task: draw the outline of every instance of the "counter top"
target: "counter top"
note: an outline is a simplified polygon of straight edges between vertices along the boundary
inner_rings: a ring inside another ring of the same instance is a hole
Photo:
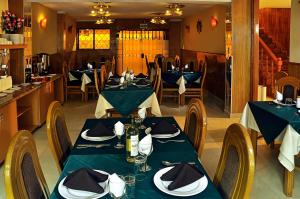
[[[35,91],[44,85],[50,82],[56,81],[58,79],[62,77],[62,75],[61,74],[57,74],[52,76],[51,76],[49,81],[41,82],[40,84],[34,83],[29,83],[27,86],[26,84],[14,85],[21,88],[20,90],[16,90],[12,93],[7,93],[7,96],[1,97],[0,98],[0,108],[13,101],[15,101]],[[2,91],[1,93],[3,93]]]

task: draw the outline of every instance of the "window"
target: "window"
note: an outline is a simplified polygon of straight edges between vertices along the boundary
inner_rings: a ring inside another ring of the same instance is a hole
[[[110,49],[110,29],[79,29],[78,40],[78,49]]]

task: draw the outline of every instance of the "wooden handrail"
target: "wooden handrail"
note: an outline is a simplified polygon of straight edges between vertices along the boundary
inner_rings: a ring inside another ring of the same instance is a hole
[[[260,45],[264,48],[265,52],[267,52],[268,56],[271,57],[272,60],[276,63],[278,71],[281,71],[281,68],[283,63],[281,57],[276,57],[276,56],[272,51],[263,40],[259,37],[259,41]]]

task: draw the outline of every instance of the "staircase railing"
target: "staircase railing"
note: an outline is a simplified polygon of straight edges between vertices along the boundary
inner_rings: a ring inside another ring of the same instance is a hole
[[[274,91],[275,85],[274,77],[274,73],[281,71],[283,62],[281,58],[276,56],[264,41],[260,38],[259,37],[260,53],[260,68],[264,71],[261,71],[263,76],[263,79],[261,83],[268,87],[272,87],[269,89],[268,90],[268,95],[271,96]]]

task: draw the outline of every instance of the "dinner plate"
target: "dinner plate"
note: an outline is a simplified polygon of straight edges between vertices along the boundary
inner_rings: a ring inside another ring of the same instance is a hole
[[[12,90],[17,90],[15,91],[22,89],[19,87],[13,87],[9,89]]]
[[[147,127],[149,128],[145,129],[145,133],[148,134],[150,133],[154,139],[155,138],[163,139],[172,138],[178,136],[180,133],[180,129],[176,128],[179,130],[175,133],[173,134],[158,134],[152,135],[151,133],[151,129],[152,131],[151,127]]]
[[[104,196],[109,192],[108,179],[104,182],[98,184],[103,187],[104,191],[104,192],[100,194],[86,191],[70,189],[63,185],[64,181],[66,178],[65,176],[60,182],[58,186],[58,191],[62,197],[66,198],[67,199],[95,199],[100,198]],[[107,172],[99,170],[94,170],[96,171],[103,174],[109,175]]]
[[[11,94],[15,92],[15,90],[9,90],[11,89],[7,90],[5,90],[1,92]]]
[[[38,85],[39,85],[43,82],[34,82],[31,84]]]
[[[21,86],[25,86],[23,87],[28,86],[31,84],[29,83],[22,83]]]
[[[106,88],[116,88],[121,86],[121,84],[116,85],[112,85],[106,84]]]
[[[91,141],[104,141],[112,139],[115,137],[116,137],[116,135],[110,136],[93,137],[91,137],[86,135],[89,130],[90,129],[87,129],[81,133],[81,137],[86,140]]]
[[[293,104],[285,104],[281,102],[276,99],[275,99],[272,101],[276,104],[284,106],[295,106],[296,105],[293,101]]]
[[[150,86],[150,83],[145,85],[141,85],[134,83],[131,84],[138,87],[145,87]]]
[[[167,185],[168,185],[172,182],[163,182],[160,178],[163,174],[167,172],[171,169],[173,168],[173,166],[171,167],[167,167],[160,170],[155,174],[153,180],[156,187],[161,191],[165,193],[170,195],[184,197],[193,196],[198,194],[205,190],[208,184],[208,180],[206,176],[204,175],[203,177],[196,181],[190,184],[180,188],[173,190],[172,191],[167,189]]]
[[[0,93],[0,97],[4,97],[7,96],[7,93]]]

